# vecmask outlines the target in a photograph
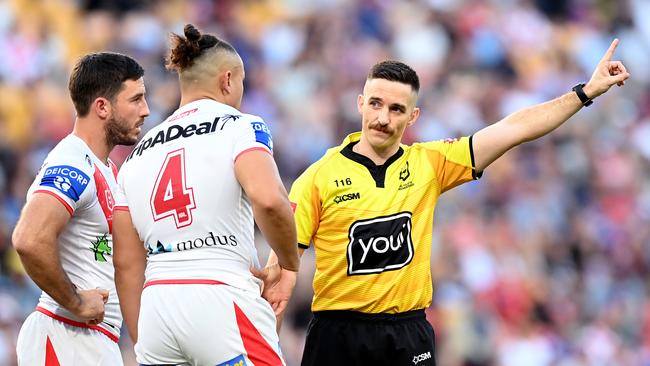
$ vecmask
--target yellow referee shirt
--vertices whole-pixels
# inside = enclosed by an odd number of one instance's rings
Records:
[[[294,204],[299,246],[307,248],[313,243],[316,255],[316,270],[313,284],[314,292],[312,311],[347,310],[369,313],[399,313],[428,307],[432,299],[432,286],[430,266],[433,215],[438,196],[443,192],[465,182],[479,178],[473,168],[471,137],[467,137],[401,146],[397,153],[381,166],[377,166],[368,158],[354,152],[351,147],[361,139],[359,131],[348,136],[340,146],[331,149],[318,161],[313,164],[293,183],[289,200]]]

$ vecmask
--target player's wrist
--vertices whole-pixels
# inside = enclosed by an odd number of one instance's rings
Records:
[[[71,299],[65,307],[74,314],[78,315],[80,310],[82,306],[83,301],[80,295],[75,291]]]
[[[288,264],[278,263],[279,267],[283,270],[284,270],[297,273],[299,270],[299,259],[298,262],[295,264]]]
[[[595,85],[591,82],[587,82],[583,88],[583,90],[589,99],[592,100],[596,99],[599,96],[603,94],[607,90],[598,90]]]
[[[572,89],[576,94],[580,101],[583,106],[586,107],[590,106],[593,102],[593,98],[595,98],[595,93],[589,86],[584,83],[580,83],[575,85]]]

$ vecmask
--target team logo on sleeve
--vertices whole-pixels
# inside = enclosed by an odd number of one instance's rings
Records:
[[[356,221],[349,228],[349,243],[347,249],[348,275],[357,275],[377,273],[399,269],[410,263],[414,253],[411,235],[411,212],[402,212],[397,214],[369,219]]]
[[[256,122],[251,122],[251,126],[252,126],[255,133],[255,137],[256,141],[265,145],[271,150],[273,150],[273,146],[271,132],[264,122],[258,121]]]
[[[40,185],[41,186],[54,188],[76,202],[87,186],[89,182],[89,177],[83,172],[75,167],[64,165],[46,167],[41,180]]]

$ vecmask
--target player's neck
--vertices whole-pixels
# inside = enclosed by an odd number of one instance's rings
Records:
[[[100,131],[92,125],[94,121],[86,121],[82,119],[78,119],[75,123],[72,133],[86,143],[86,144],[96,157],[105,164],[108,165],[108,157],[114,146],[110,145],[106,140],[106,136],[104,131]],[[94,126],[98,126],[97,122]]]
[[[223,95],[216,93],[208,91],[200,90],[192,90],[194,91],[182,90],[181,96],[180,107],[190,103],[198,100],[207,99],[214,100],[220,103],[227,104]]]
[[[364,139],[362,138],[359,142],[352,147],[353,151],[370,159],[376,165],[382,165],[392,156],[398,151],[400,145],[393,146],[383,149],[376,147],[374,147]]]

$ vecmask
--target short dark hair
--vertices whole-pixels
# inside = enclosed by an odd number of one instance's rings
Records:
[[[171,34],[171,48],[166,60],[166,67],[171,70],[175,70],[179,72],[193,65],[196,58],[202,55],[205,51],[214,47],[217,49],[222,49],[233,54],[237,54],[236,50],[229,43],[218,38],[210,34],[202,34],[193,24],[185,24],[184,31],[185,38],[174,33]]]
[[[77,63],[74,68],[70,77],[68,86],[71,98],[75,107],[78,117],[84,117],[89,113],[92,102],[99,97],[104,97],[112,101],[122,88],[125,80],[137,80],[144,76],[144,70],[140,64],[130,57],[119,53],[102,52],[100,53],[93,53],[83,56]]]
[[[420,85],[417,73],[409,66],[399,61],[386,60],[378,63],[373,66],[368,75],[367,79],[383,79],[391,81],[394,81],[410,85],[416,93],[419,92]]]

